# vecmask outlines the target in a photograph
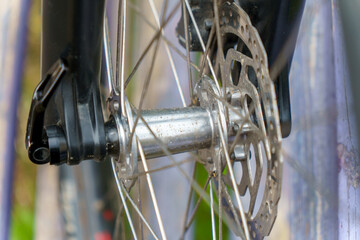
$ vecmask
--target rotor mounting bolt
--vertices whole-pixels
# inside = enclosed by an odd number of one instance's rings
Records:
[[[229,103],[230,103],[232,98],[232,94],[229,92],[226,93],[226,98]]]
[[[115,100],[113,103],[113,107],[115,111],[118,111],[120,106],[119,107],[119,102]]]
[[[235,159],[233,160],[238,161],[243,161],[247,159],[247,154],[246,154],[244,145],[236,145],[234,149],[234,155]]]
[[[205,22],[205,28],[207,29],[211,29],[211,28],[213,24],[213,20],[211,19],[205,19],[204,24]]]
[[[234,133],[237,133],[239,130],[239,125],[237,123],[233,123],[232,129]]]

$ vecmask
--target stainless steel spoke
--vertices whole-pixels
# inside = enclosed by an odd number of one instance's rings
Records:
[[[158,205],[154,189],[151,178],[149,173],[147,173],[146,176],[147,181],[150,192],[150,193],[152,200],[154,206],[155,212],[159,226],[162,238],[163,239],[167,239],[164,228],[161,216]],[[139,140],[137,139],[138,148],[143,166],[145,171],[149,171],[145,156],[142,146]]]
[[[185,231],[190,227],[194,219],[195,219],[196,213],[197,212],[200,205],[202,198],[203,200],[202,196],[199,196],[199,198],[196,203],[190,218],[188,222],[185,226]],[[211,177],[212,176],[209,176],[204,186],[203,190],[206,191],[207,188],[209,184]]]
[[[249,228],[248,230],[247,220],[245,215],[240,197],[239,190],[237,186],[236,181],[233,170],[230,158],[228,151],[226,142],[224,136],[221,124],[220,125],[220,130],[219,128],[220,137],[224,152],[227,164],[228,169],[233,187],[238,205],[241,218],[243,227],[245,234],[246,239],[248,240],[250,239]],[[220,123],[220,119],[218,115],[218,119]]]
[[[140,212],[142,212],[142,208],[141,193],[141,182],[139,178],[137,182],[138,188],[138,207],[139,205],[138,210],[139,208]],[[141,221],[139,220],[140,224],[140,227],[141,239],[144,240],[144,232],[143,221]],[[139,218],[141,218],[140,215]]]
[[[210,180],[209,187],[210,197],[210,201],[211,217],[212,233],[213,240],[216,240],[216,228],[215,223],[214,208],[213,191],[212,184],[212,180]]]
[[[142,12],[139,8],[130,2],[128,4],[129,8],[130,7],[143,19],[146,24],[154,30],[158,31],[158,28],[152,24]],[[165,35],[161,35],[162,40],[164,40],[172,50],[174,50],[180,57],[186,61],[187,61],[187,56],[181,52],[181,50],[172,43]],[[200,70],[198,66],[193,62],[190,59],[190,66],[195,70],[198,72],[200,72]],[[125,88],[126,86],[128,84],[125,84]]]
[[[152,28],[154,30],[158,30],[158,28],[152,23],[151,22],[144,13],[143,9],[141,9],[133,3],[131,2],[128,3],[129,8],[130,8],[144,20],[146,24]]]
[[[191,202],[193,190],[190,186],[188,197],[187,200],[186,208],[183,221],[183,226],[182,233],[180,239],[184,239],[184,237],[186,230],[186,224],[188,216],[189,209],[190,209]],[[193,167],[192,181],[194,181],[195,177],[196,169],[196,162],[195,164],[194,162]]]
[[[166,19],[161,25],[160,29],[158,30],[149,43],[141,55],[139,59],[132,70],[127,79],[125,83],[125,87],[129,84],[134,75],[138,69],[143,60],[149,51],[151,47],[161,36],[161,31],[169,22],[175,14],[177,10],[180,5],[178,3],[172,10],[168,17]]]
[[[134,202],[125,188],[122,184],[120,185],[127,198],[130,202],[135,210],[138,214],[141,219],[145,224],[154,238],[156,239],[160,239],[158,237],[153,230],[143,215],[140,210],[137,206],[135,202]]]
[[[190,54],[190,48],[189,44],[190,44],[189,40],[188,27],[188,18],[187,14],[183,14],[184,22],[185,41],[186,43],[186,52],[188,72],[188,77],[190,94],[190,98],[194,103],[193,90],[193,84],[191,68]],[[182,0],[182,9],[183,13],[186,13],[186,8],[184,0]]]
[[[176,83],[180,96],[182,102],[184,107],[186,107],[186,103],[182,89],[180,83],[177,71],[175,67],[174,61],[168,45],[165,41],[165,48],[170,64],[172,70]],[[160,29],[161,26],[158,13],[157,11],[153,0],[148,0],[149,3],[154,17],[157,24]],[[161,29],[161,35],[164,36],[164,31],[165,30]]]
[[[203,76],[204,70],[207,60],[206,56],[208,55],[212,41],[213,38],[215,33],[215,27],[214,24],[211,28],[209,35],[208,40],[206,45],[205,54],[203,54],[201,59],[200,66],[200,76]]]
[[[221,185],[222,177],[222,173],[221,168],[222,170],[221,161],[218,161],[217,164],[218,164],[217,167],[219,169],[218,172],[218,183],[219,181],[218,188],[218,193],[219,211],[218,215],[219,225],[219,240],[222,240],[222,206],[223,208],[222,199],[222,183]]]
[[[107,76],[109,92],[111,93],[115,90],[116,92],[116,88],[114,88],[114,81],[113,70],[111,53],[110,46],[110,40],[108,26],[108,18],[106,13],[105,12],[104,22],[103,37],[104,45],[104,49],[106,66]],[[117,93],[116,93],[117,95],[119,94]]]
[[[218,1],[213,1],[214,15],[214,19],[216,31],[217,43],[218,50],[217,51],[220,58],[220,62],[219,66],[220,66],[221,79],[225,79],[225,75],[223,67],[225,61],[223,53],[224,52],[223,49],[222,41],[220,32],[220,28],[218,8]],[[223,95],[225,98],[226,94],[226,85],[227,81],[222,81]]]
[[[140,102],[137,111],[137,113],[134,124],[131,129],[131,132],[129,140],[129,144],[128,149],[131,149],[132,140],[134,136],[136,127],[140,117],[145,97],[150,83],[151,77],[154,67],[155,61],[158,51],[159,44],[159,40],[158,40],[155,47],[154,54],[153,53],[151,64],[148,75],[143,87],[142,93],[140,98]]]
[[[118,209],[118,213],[116,217],[114,231],[113,230],[113,235],[114,239],[118,239],[119,237],[119,232],[120,228],[121,220],[123,209],[123,205],[121,205],[119,211]]]
[[[112,168],[113,172],[118,190],[121,200],[123,204],[124,209],[127,217],[130,228],[132,232],[134,239],[137,240],[137,236],[136,233],[131,216],[129,212],[129,210],[127,206],[125,198],[121,189],[121,186],[120,181],[117,174],[116,169],[115,163],[114,159],[111,160]]]
[[[120,28],[121,36],[120,40],[118,39],[119,46],[118,47],[119,54],[118,55],[120,63],[121,68],[120,71],[120,94],[121,110],[122,114],[125,118],[126,114],[125,103],[125,81],[124,77],[125,73],[125,54],[126,34],[126,22],[127,4],[127,0],[122,0],[119,4],[119,9],[121,5],[121,13],[119,17],[122,20],[117,23],[121,25]],[[116,78],[117,83],[116,85],[118,86],[119,77]]]
[[[198,27],[197,23],[194,17],[190,6],[188,0],[184,0],[187,8],[188,10],[189,15],[191,18],[193,23],[198,37],[200,41],[201,46],[204,54],[205,54],[206,54],[206,60],[207,58],[208,65],[210,69],[212,75],[215,81],[216,86],[219,91],[220,91],[220,88],[218,80],[213,67],[211,61],[209,57],[206,53],[206,50],[204,42],[200,33],[200,31]]]
[[[153,169],[151,169],[148,171],[140,172],[131,176],[132,177],[126,178],[129,179],[135,179],[141,176],[143,176],[147,174],[148,173],[150,174],[161,171],[171,168],[178,166],[176,165],[181,165],[189,162],[198,161],[194,158],[190,158],[176,162],[176,164],[171,164],[161,167]]]
[[[239,230],[241,230],[240,234],[241,234],[240,238],[245,238],[245,236],[237,213],[235,207],[233,203],[233,200],[229,193],[225,182],[223,178],[222,181],[218,184],[222,186],[224,195],[223,195],[228,203],[230,203],[229,205],[230,209],[235,221],[236,227]]]

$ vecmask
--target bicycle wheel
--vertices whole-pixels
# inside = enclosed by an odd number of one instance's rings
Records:
[[[276,217],[282,179],[281,138],[280,122],[274,83],[270,78],[267,54],[270,50],[264,47],[256,28],[252,26],[249,16],[240,6],[238,1],[181,1],[156,3],[152,0],[146,1],[107,1],[93,1],[94,7],[81,0],[43,4],[44,13],[43,28],[43,79],[35,91],[29,117],[26,141],[29,157],[36,164],[77,164],[86,159],[101,161],[111,159],[112,168],[121,202],[115,228],[114,236],[140,238],[149,237],[166,239],[169,234],[182,238],[190,236],[189,229],[199,229],[199,203],[203,201],[208,204],[210,237],[223,239],[223,233],[229,231],[245,239],[261,239],[269,234]],[[103,48],[106,77],[101,79],[105,83],[99,84],[102,46]],[[207,176],[202,187],[197,176],[199,169],[203,169]],[[63,17],[67,21],[64,27],[58,17]],[[171,103],[168,99],[177,99],[181,104]],[[180,158],[173,156],[180,153],[188,153]],[[104,191],[94,191],[94,196]]]
[[[187,202],[184,215],[185,220],[179,237],[183,237],[193,218],[189,216],[190,210],[196,215],[197,206],[192,207],[191,194],[195,194],[208,203],[211,214],[211,231],[214,238],[222,236],[223,223],[237,235],[247,239],[260,239],[269,234],[276,217],[277,205],[280,196],[282,161],[280,156],[281,134],[274,85],[269,76],[266,52],[257,31],[251,24],[249,17],[235,1],[203,2],[198,6],[191,2],[185,1],[171,4],[164,1],[160,15],[154,2],[151,0],[136,7],[135,3],[124,1],[119,6],[116,56],[111,56],[111,50],[107,51],[108,74],[112,95],[109,101],[112,111],[109,124],[115,125],[121,140],[114,142],[114,148],[119,148],[121,155],[112,157],[112,163],[119,192],[132,235],[135,238],[148,234],[155,238],[167,238],[166,226],[161,213],[168,211],[159,204],[152,178],[153,173],[169,167],[176,167],[189,182],[191,189],[189,197],[185,197],[183,201]],[[156,68],[157,53],[163,47],[168,61],[168,65],[178,88],[178,94],[183,106],[172,109],[154,109],[154,106],[144,105],[152,98],[146,98]],[[132,9],[135,15],[140,17],[153,32],[138,57],[129,74],[125,72],[127,41],[140,38],[127,36],[130,27],[128,9]],[[172,155],[182,151],[198,151],[191,154],[192,159],[207,170],[209,177],[204,189],[191,176],[191,171],[185,171],[180,162],[176,161]],[[154,227],[146,219],[153,218],[141,212],[141,202],[147,202],[146,197],[138,196],[138,203],[131,198],[134,187],[141,179],[145,178],[157,223]],[[195,31],[185,30],[180,38],[184,48],[179,48],[178,44],[172,43],[166,35],[167,27],[176,13],[182,9],[184,14],[181,20],[183,25],[193,27]],[[141,84],[141,93],[132,101],[128,100],[126,88],[131,80],[137,77],[143,80]],[[172,164],[155,169],[150,169],[148,159],[162,155],[168,158]],[[189,51],[200,47],[202,54],[199,64],[195,62]],[[196,8],[209,13],[211,18],[199,23],[199,13]],[[184,94],[180,84],[184,81],[188,83],[189,94]],[[182,58],[188,70],[176,68],[181,64],[174,64]],[[126,198],[135,210],[132,215],[127,207]],[[179,77],[179,72],[189,72],[188,76]],[[217,214],[219,226],[215,226],[215,214]],[[148,17],[147,8],[153,15],[153,19]],[[246,210],[243,205],[244,201],[248,202]],[[141,28],[141,35],[148,32]],[[139,216],[138,227],[134,222]],[[105,44],[110,47],[109,40],[105,40]],[[148,65],[143,63],[148,56]],[[156,81],[161,81],[158,74]],[[145,72],[137,74],[136,70]],[[177,31],[181,33],[181,25]],[[159,83],[152,82],[157,87]],[[111,69],[116,69],[113,74]]]

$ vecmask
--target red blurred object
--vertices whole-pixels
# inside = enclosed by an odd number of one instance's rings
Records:
[[[95,233],[94,239],[97,240],[111,240],[112,238],[110,233],[108,232],[97,232],[99,233]]]
[[[108,210],[104,210],[103,213],[103,218],[107,221],[109,221],[113,220],[114,216],[115,215],[111,212],[113,211]]]

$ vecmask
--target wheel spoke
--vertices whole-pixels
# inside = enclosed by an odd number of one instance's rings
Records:
[[[203,54],[201,59],[200,66],[200,76],[203,76],[204,72],[204,69],[206,65],[207,60],[206,56],[208,55],[212,41],[213,38],[215,33],[215,28],[216,27],[212,26],[210,31],[208,40],[206,45],[205,54]]]
[[[220,62],[219,66],[220,66],[221,79],[225,79],[225,75],[223,67],[224,67],[224,63],[225,61],[223,53],[224,52],[223,49],[222,41],[220,31],[219,15],[218,10],[218,6],[217,1],[213,1],[214,15],[214,19],[216,31],[217,43],[218,50],[217,51],[220,58]],[[226,94],[226,81],[222,81],[223,95],[225,98]]]
[[[128,5],[144,20],[146,24],[154,30],[158,31],[158,28],[151,23],[147,18],[141,11],[138,7],[134,6],[133,4],[129,2]],[[181,52],[181,50],[172,43],[165,35],[161,35],[162,40],[164,40],[172,50],[174,50],[180,57],[186,61],[187,61],[187,56]],[[195,70],[198,72],[200,72],[200,68],[193,62],[190,59],[190,66]],[[126,87],[127,85],[127,81],[125,85]],[[126,79],[129,80],[129,79],[130,78]]]
[[[125,83],[125,87],[129,84],[134,75],[138,69],[143,60],[149,51],[151,47],[161,36],[161,31],[169,22],[175,14],[180,5],[178,3],[172,10],[168,17],[166,19],[161,25],[161,26],[154,36],[153,37],[145,49],[142,53],[139,59],[132,70],[127,79]]]
[[[219,181],[218,188],[218,193],[219,211],[218,217],[219,223],[219,240],[222,240],[222,210],[223,206],[222,199],[222,183],[221,185],[222,177],[222,173],[221,168],[222,170],[221,161],[219,161],[217,162],[218,174],[218,183]]]
[[[120,224],[122,224],[121,217],[122,217],[123,209],[123,205],[121,205],[119,211],[118,209],[118,213],[116,217],[114,231],[113,233],[114,239],[118,239],[119,237]]]
[[[130,202],[135,210],[138,214],[141,219],[145,224],[152,235],[155,239],[159,239],[157,235],[156,235],[154,231],[149,224],[141,212],[141,211],[137,206],[136,204],[132,199],[127,191],[123,185],[122,184],[120,185],[127,198]]]
[[[155,212],[159,226],[162,238],[163,239],[167,239],[164,228],[158,205],[154,189],[151,178],[149,173],[146,173],[146,177],[152,200],[154,206]],[[141,144],[139,140],[137,139],[138,148],[143,166],[145,171],[148,171],[148,167],[143,149]]]
[[[187,200],[186,208],[183,221],[183,226],[182,233],[180,239],[184,239],[184,237],[186,230],[186,225],[188,217],[189,210],[190,208],[192,196],[193,190],[190,186],[188,197]],[[197,164],[195,162],[192,167],[193,171],[192,177],[192,181],[194,181],[195,177],[196,168]]]
[[[135,120],[134,125],[131,130],[131,132],[129,140],[129,144],[128,149],[131,149],[132,140],[134,136],[136,127],[138,122],[141,115],[143,104],[150,82],[155,63],[155,60],[158,52],[158,48],[160,43],[159,38],[161,35],[161,31],[162,29],[161,26],[158,32],[159,33],[154,52],[152,59],[151,64],[148,75],[141,94],[139,106],[137,110],[137,115]],[[162,19],[162,23],[166,12],[167,6],[167,2],[166,0],[163,8]],[[176,10],[179,6],[179,3],[175,8]]]
[[[188,16],[185,14],[183,14],[184,22],[185,41],[186,43],[186,52],[188,72],[189,86],[190,94],[190,98],[193,102],[194,101],[193,92],[193,84],[191,68],[190,62],[190,48],[189,44],[190,44],[189,40],[188,27]],[[186,13],[186,8],[184,0],[182,0],[182,9],[183,13]]]
[[[129,144],[128,149],[131,149],[132,140],[134,136],[136,127],[140,117],[145,97],[150,83],[152,73],[154,68],[155,60],[157,55],[159,44],[159,39],[156,44],[149,71],[146,81],[145,81],[141,96],[139,105],[137,109],[137,113],[136,118],[134,124],[131,129],[131,132],[129,140]]]
[[[247,220],[243,209],[242,204],[240,197],[239,190],[238,190],[234,174],[233,169],[231,163],[230,157],[228,152],[226,143],[223,132],[222,131],[222,127],[220,123],[220,127],[219,131],[220,135],[220,137],[223,148],[225,155],[226,160],[228,169],[231,179],[232,184],[234,189],[235,195],[238,205],[241,218],[243,227],[245,234],[246,239],[249,240],[250,238],[249,230],[248,229]],[[220,122],[220,118],[218,116],[218,121]]]
[[[111,160],[112,168],[113,172],[118,190],[123,206],[128,220],[128,222],[130,226],[131,231],[135,240],[137,240],[137,236],[136,233],[131,216],[129,212],[125,198],[121,189],[121,186],[120,181],[117,174],[116,169],[115,163],[114,159]]]
[[[104,23],[103,37],[104,45],[104,50],[105,56],[106,68],[108,84],[109,92],[111,93],[115,90],[116,92],[116,89],[114,87],[114,80],[113,69],[111,53],[110,46],[110,41],[108,25],[108,18],[106,13],[105,12]]]
[[[119,79],[120,81],[120,94],[121,110],[122,114],[124,117],[126,116],[125,107],[124,74],[125,74],[125,55],[126,33],[126,22],[127,4],[127,0],[122,0],[124,1],[119,2],[118,15],[119,19],[118,24],[118,32],[117,37],[118,35],[117,58],[117,67],[116,86],[119,86]],[[119,70],[119,66],[120,64],[120,68]]]
[[[239,221],[238,214],[236,212],[235,207],[233,203],[233,201],[229,193],[225,184],[224,180],[223,180],[218,184],[222,186],[224,194],[224,198],[225,197],[227,202],[230,203],[230,208],[231,212],[234,217],[235,222],[236,224],[236,228],[242,231],[239,233],[242,235],[241,238],[245,238],[243,230],[241,226],[240,219]],[[219,201],[222,201],[220,198]]]
[[[184,107],[186,107],[186,103],[182,89],[180,83],[177,71],[175,67],[174,61],[168,45],[165,41],[165,48],[170,64],[172,70],[176,83],[180,96],[182,102]],[[157,24],[160,29],[161,26],[158,13],[157,11],[153,0],[148,0],[154,17]],[[164,36],[164,32],[162,28],[161,31],[161,35]]]
[[[194,220],[199,207],[202,199],[204,198],[200,195],[199,198],[196,203],[194,209],[188,222],[185,226],[185,231],[190,227],[193,221]],[[206,191],[207,188],[209,184],[211,177],[212,176],[209,176],[204,186],[203,190]]]
[[[131,176],[125,179],[135,179],[141,176],[143,176],[147,174],[148,173],[150,174],[161,171],[171,168],[178,166],[176,165],[181,165],[187,163],[195,161],[198,161],[194,158],[190,158],[176,162],[176,164],[171,164],[161,167],[153,169],[151,169],[147,171],[140,172]]]
[[[196,21],[194,17],[190,6],[188,0],[184,0],[189,13],[190,17],[191,18],[193,23],[198,37],[200,41],[201,46],[204,54],[205,54],[208,64],[209,67],[213,77],[214,78],[217,89],[220,91],[220,88],[218,80],[213,67],[210,59],[208,55],[207,53],[206,55],[206,50],[205,45],[202,38],[201,34]]]
[[[213,191],[212,185],[212,181],[211,179],[209,184],[210,200],[210,204],[211,214],[211,218],[212,232],[213,240],[216,240],[216,228],[215,223],[214,208]]]

